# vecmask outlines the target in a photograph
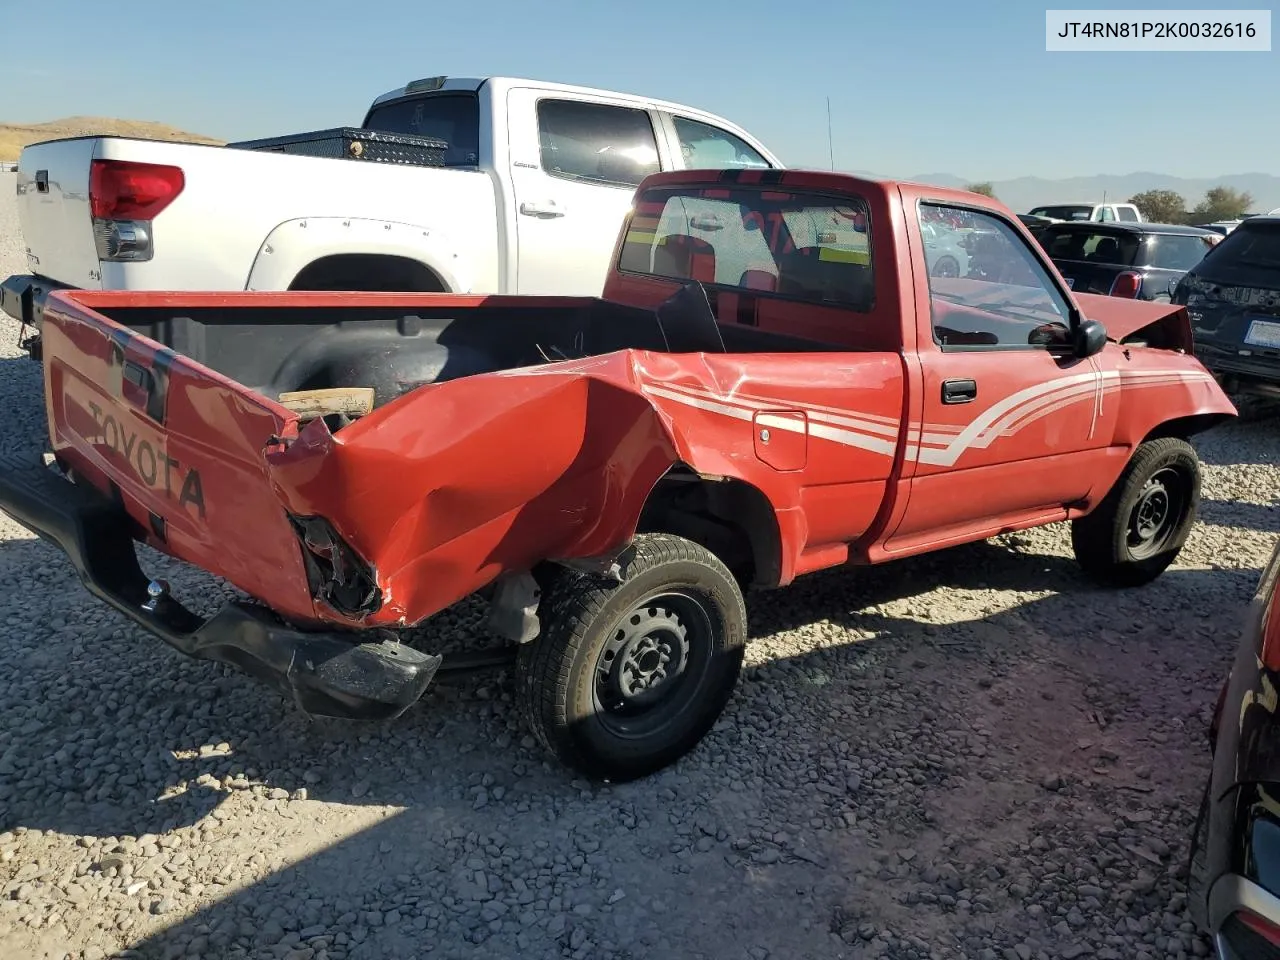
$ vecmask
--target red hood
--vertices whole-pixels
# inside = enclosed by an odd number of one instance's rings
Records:
[[[1097,294],[1076,293],[1075,298],[1085,316],[1103,323],[1110,339],[1118,341],[1159,322],[1163,331],[1184,349],[1190,350],[1193,342],[1189,317],[1184,306],[1165,302],[1142,301]]]

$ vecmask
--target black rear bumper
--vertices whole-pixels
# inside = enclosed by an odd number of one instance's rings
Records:
[[[1280,351],[1245,347],[1241,345],[1212,341],[1197,336],[1194,352],[1197,358],[1230,392],[1251,393],[1274,397],[1280,396]]]
[[[234,601],[206,620],[166,594],[152,602],[147,590],[151,582],[139,565],[128,516],[107,497],[73,483],[41,465],[4,458],[0,460],[0,510],[66,553],[89,592],[179,651],[191,657],[226,663],[285,692],[308,714],[346,719],[383,719],[398,716],[422,696],[443,660],[391,639],[362,643],[357,634],[306,632],[287,627],[265,609]]]

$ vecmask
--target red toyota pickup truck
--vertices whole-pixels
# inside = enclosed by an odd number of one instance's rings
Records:
[[[743,589],[782,586],[811,570],[882,562],[1055,521],[1069,521],[1078,562],[1102,584],[1136,586],[1155,578],[1177,555],[1198,511],[1201,470],[1187,438],[1237,413],[1197,359],[1184,307],[1073,294],[1016,217],[999,203],[965,192],[817,172],[744,171],[655,174],[639,186],[601,298],[473,297],[437,294],[56,292],[45,311],[43,359],[52,466],[8,464],[0,475],[0,508],[65,551],[92,593],[185,654],[223,661],[279,686],[309,713],[354,718],[396,716],[419,698],[440,670],[475,665],[405,643],[400,633],[475,593],[489,600],[489,625],[516,664],[518,699],[527,725],[560,760],[592,777],[624,781],[662,768],[692,748],[720,716],[739,675],[748,630]],[[227,579],[251,597],[203,619],[139,568],[135,540]],[[938,244],[972,250],[964,271],[928,269]]]

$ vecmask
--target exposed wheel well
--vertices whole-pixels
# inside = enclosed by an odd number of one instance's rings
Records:
[[[684,537],[705,547],[721,559],[743,585],[775,586],[781,580],[781,539],[775,514],[767,497],[751,484],[733,479],[716,480],[704,478],[685,465],[674,466],[658,483],[644,506],[637,533],[665,532]]]
[[[313,261],[301,270],[289,285],[289,290],[334,290],[430,292],[448,292],[440,278],[429,268],[417,261],[404,257],[375,254],[350,253],[326,256]]]
[[[1143,438],[1143,442],[1165,437],[1175,437],[1188,441],[1193,435],[1204,432],[1221,423],[1231,420],[1231,415],[1223,413],[1208,413],[1174,418],[1161,422]]]

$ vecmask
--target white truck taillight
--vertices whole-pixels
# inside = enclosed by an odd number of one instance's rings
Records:
[[[89,195],[96,249],[100,260],[116,262],[137,262],[151,260],[153,253],[152,220],[183,191],[185,180],[181,168],[171,165],[95,159],[91,163]]]

